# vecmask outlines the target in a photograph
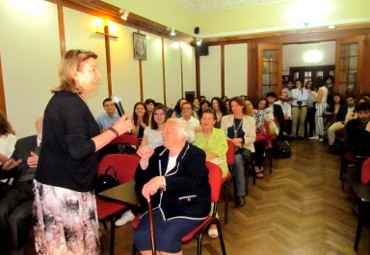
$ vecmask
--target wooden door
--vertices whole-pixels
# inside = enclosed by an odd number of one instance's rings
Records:
[[[282,44],[271,44],[259,43],[258,46],[258,97],[264,97],[268,91],[272,91],[279,95],[282,89]],[[253,75],[252,73],[248,75]]]
[[[359,36],[354,36],[346,38],[338,39],[336,45],[336,53],[335,82],[335,91],[336,91],[343,95],[352,94],[358,95],[362,93],[363,89],[362,78],[363,73],[364,49],[364,44],[365,36],[361,35]]]

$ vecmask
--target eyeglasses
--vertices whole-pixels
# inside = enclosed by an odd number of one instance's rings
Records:
[[[161,112],[162,113],[154,113],[154,116],[165,116],[165,113]]]

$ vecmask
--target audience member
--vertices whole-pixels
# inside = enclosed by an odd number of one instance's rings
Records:
[[[315,90],[315,88],[313,88],[313,82],[311,81],[307,81],[305,85],[306,90],[308,95],[306,103],[307,107],[307,112],[305,124],[305,136],[306,138],[311,137],[314,135],[315,129],[315,120],[316,104],[315,99],[312,97],[311,92]]]
[[[119,116],[115,106],[111,98],[107,98],[103,101],[103,105],[104,109],[106,112],[101,115],[97,118],[97,122],[101,131],[104,131],[110,127],[118,120]]]
[[[284,118],[283,125],[280,125],[281,132],[283,136],[286,136],[291,134],[291,122],[292,118],[291,111],[291,106],[288,102],[287,104],[287,98],[288,96],[286,92],[282,92],[281,97],[280,95],[280,100],[275,102],[275,104],[277,104],[281,106],[284,116]]]
[[[292,99],[293,97],[292,104],[292,124],[291,137],[293,138],[297,137],[303,139],[304,137],[304,125],[306,120],[307,110],[306,104],[308,96],[307,90],[303,87],[303,83],[300,79],[296,79],[295,84],[296,88],[292,90]]]
[[[286,84],[286,87],[281,91],[287,93],[288,96],[286,102],[290,104],[291,105],[293,97],[292,99],[292,90],[294,86],[294,85],[293,81],[289,80],[288,80]]]
[[[143,138],[144,130],[148,127],[150,123],[149,124],[150,121],[148,112],[146,108],[146,105],[141,102],[137,102],[134,106],[134,110],[132,118],[134,126],[133,124],[133,126],[132,133],[135,135],[140,139],[142,139]]]
[[[339,93],[334,93],[333,99],[331,104],[328,104],[328,106],[324,114],[326,126],[328,126],[335,122],[336,121],[336,117],[338,113],[344,105],[344,101],[342,97]]]
[[[18,140],[15,146],[15,149],[12,155],[2,166],[0,173],[1,177],[13,177],[14,181],[3,197],[0,200],[0,254],[11,248],[13,254],[24,254],[24,248],[28,240],[29,231],[32,226],[32,214],[33,192],[33,181],[38,161],[38,156],[42,138],[42,130],[43,114],[38,116],[35,124],[37,135],[29,136]],[[11,242],[10,247],[8,240],[9,236]]]
[[[245,202],[244,197],[246,193],[246,179],[244,167],[243,160],[245,156],[250,156],[250,154],[254,152],[254,142],[256,138],[256,125],[255,120],[251,117],[247,115],[247,110],[245,105],[244,100],[239,97],[235,97],[230,99],[231,110],[231,114],[227,115],[222,118],[221,127],[228,139],[232,140],[236,147],[235,162],[233,167],[234,171],[234,176],[236,184],[237,206],[244,206]]]
[[[209,101],[205,100],[201,101],[200,106],[199,113],[199,117],[201,120],[202,112],[204,111],[211,108],[211,103]]]
[[[334,83],[334,77],[330,75],[329,75],[324,78],[325,86],[328,90],[327,103],[328,105],[332,104],[334,95],[334,87],[333,89]]]
[[[358,103],[356,107],[355,111],[357,115],[357,118],[349,121],[346,125],[347,139],[350,145],[352,151],[354,151],[356,155],[366,156],[370,155],[369,143],[364,142],[368,141],[369,135],[367,130],[370,117],[370,103]],[[362,140],[366,138],[368,140]]]
[[[333,146],[335,140],[336,132],[344,128],[344,124],[345,118],[348,113],[350,113],[354,112],[355,106],[355,100],[354,96],[350,95],[346,97],[346,105],[342,107],[340,107],[337,113],[335,118],[335,122],[328,128],[328,137],[329,149],[328,147],[329,152],[334,150],[335,149]],[[335,97],[334,96],[334,101],[336,101]]]
[[[226,137],[223,131],[215,127],[216,121],[216,115],[214,111],[210,109],[208,109],[203,112],[201,120],[201,131],[195,135],[195,141],[192,143],[206,152],[206,160],[219,165],[222,171],[222,178],[226,177],[229,171],[228,171],[226,155],[228,148]],[[208,235],[212,238],[218,238],[218,232],[216,224],[211,224],[208,231]]]
[[[196,128],[200,126],[200,121],[192,116],[193,112],[193,105],[189,102],[184,102],[182,105],[182,119],[184,119],[192,128]]]
[[[200,103],[206,100],[206,97],[202,95],[199,97],[199,99]]]
[[[193,101],[193,105],[194,111],[197,115],[198,116],[199,116],[200,102],[198,98],[195,98]]]
[[[156,104],[155,100],[154,100],[150,98],[149,98],[145,100],[144,104],[145,104],[149,115],[151,115],[153,110],[156,105]]]
[[[257,109],[252,113],[252,117],[255,119],[256,125],[256,133],[263,133],[265,138],[260,140],[257,140],[254,142],[255,154],[254,160],[255,164],[255,172],[257,177],[261,178],[263,177],[264,167],[263,169],[264,157],[265,149],[267,145],[267,138],[269,135],[266,130],[265,125],[265,121],[269,122],[274,120],[273,113],[269,110],[271,109],[266,109],[267,101],[266,99],[260,99],[257,104]]]
[[[177,102],[175,106],[174,111],[171,116],[171,118],[182,118],[182,113],[181,115],[182,109],[182,104],[186,102],[186,99],[182,98],[180,98]]]
[[[132,123],[125,114],[112,126],[100,134],[99,127],[86,102],[86,95],[96,88],[101,75],[97,68],[96,54],[90,51],[74,50],[68,50],[62,58],[59,70],[60,84],[53,92],[54,94],[47,105],[44,114],[42,145],[34,182],[34,216],[36,220],[34,230],[36,254],[79,254],[83,250],[85,254],[93,255],[101,253],[99,228],[93,184],[95,179],[98,156],[98,151],[116,137],[132,129]]]
[[[144,130],[144,134],[141,145],[143,146],[147,146],[150,148],[154,149],[159,146],[163,145],[162,133],[163,131],[164,125],[167,119],[165,114],[166,110],[166,109],[163,105],[159,105],[153,109],[153,113],[151,117],[150,126],[148,127]]]
[[[225,107],[226,111],[226,114],[230,114],[231,113],[230,100],[231,99],[226,99],[224,102]]]
[[[324,133],[324,119],[323,115],[326,110],[327,106],[328,90],[326,86],[322,86],[318,88],[318,92],[311,91],[311,96],[315,99],[316,103],[315,124],[315,135],[308,138],[310,139],[323,141]]]
[[[14,146],[16,142],[16,138],[15,133],[11,126],[11,125],[2,113],[0,111],[0,165],[1,165],[7,160],[14,150]]]
[[[211,108],[215,111],[216,117],[216,122],[214,126],[216,128],[221,128],[221,120],[224,115],[226,115],[226,108],[224,104],[221,99],[222,98],[217,97],[213,97],[211,101]]]
[[[345,118],[344,124],[345,126],[348,122],[349,121],[353,119],[357,119],[357,115],[356,111],[352,111],[354,112],[348,112]],[[365,97],[361,97],[356,103],[356,104],[365,103],[370,103],[370,101]]]
[[[204,218],[210,213],[211,195],[208,179],[208,171],[205,165],[206,154],[202,150],[189,143],[194,140],[194,133],[184,120],[171,118],[166,123],[162,135],[164,142],[164,146],[157,147],[154,151],[146,146],[141,146],[138,151],[138,155],[141,157],[139,165],[135,175],[136,187],[137,192],[143,195],[146,201],[151,201],[153,209],[153,216],[155,224],[157,254],[182,254],[181,242],[181,238],[190,231],[202,223]],[[134,233],[134,243],[138,250],[144,255],[148,255],[152,254],[148,214],[146,211],[141,218],[139,225]]]
[[[278,133],[282,134],[281,129],[283,128],[284,124],[284,114],[281,105],[275,103],[276,99],[276,94],[273,92],[269,92],[266,94],[266,98],[268,103],[268,107],[273,114],[277,121],[280,127],[280,132]]]

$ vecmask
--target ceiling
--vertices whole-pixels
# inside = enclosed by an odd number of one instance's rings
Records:
[[[246,6],[257,5],[269,3],[274,2],[283,1],[281,0],[172,0],[174,1],[190,10],[195,13],[202,13],[216,11],[225,9],[229,9],[241,7]]]

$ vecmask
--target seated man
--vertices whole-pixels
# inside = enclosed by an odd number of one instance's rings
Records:
[[[32,214],[33,192],[33,181],[38,161],[38,154],[40,148],[42,133],[42,127],[43,115],[40,115],[36,121],[36,125],[37,135],[26,137],[18,140],[15,146],[15,150],[10,158],[3,165],[0,174],[3,177],[14,177],[13,183],[0,201],[0,255],[11,248],[13,253],[11,254],[24,254],[24,248],[27,242],[29,231],[32,226]],[[8,238],[11,237],[11,245],[9,246]]]
[[[284,115],[281,104],[278,104],[274,101],[276,101],[276,94],[273,92],[268,92],[266,95],[266,100],[267,98],[269,108],[272,110],[274,117],[277,121],[279,125],[280,130],[279,135],[282,135],[283,130],[284,126]]]
[[[111,98],[106,98],[103,102],[103,106],[106,112],[101,115],[97,118],[97,122],[101,131],[103,131],[107,129],[111,126],[118,120],[119,116],[117,112],[114,104]]]
[[[284,117],[284,121],[282,126],[280,126],[281,131],[282,135],[287,136],[285,135],[290,135],[291,131],[292,118],[291,111],[291,105],[288,103],[287,102],[288,95],[286,92],[282,92],[281,97],[280,95],[280,100],[274,103],[280,105],[283,111]]]
[[[351,150],[354,151],[356,155],[366,156],[370,155],[370,149],[368,141],[369,137],[368,125],[370,117],[370,103],[359,103],[356,107],[357,119],[350,120],[346,125],[347,138],[350,145]]]
[[[344,107],[340,107],[340,108],[336,116],[336,122],[333,123],[328,129],[328,140],[329,146],[328,151],[331,152],[335,152],[336,148],[335,149],[333,145],[336,137],[336,132],[344,128],[344,124],[345,118],[347,114],[353,112],[355,108],[355,100],[354,96],[349,95],[351,96],[347,96],[346,100],[346,104]]]
[[[184,102],[181,107],[182,109],[181,113],[182,115],[182,119],[186,120],[186,121],[191,127],[195,128],[200,126],[200,121],[192,116],[193,112],[193,104],[192,104],[189,102]]]

